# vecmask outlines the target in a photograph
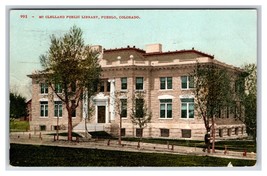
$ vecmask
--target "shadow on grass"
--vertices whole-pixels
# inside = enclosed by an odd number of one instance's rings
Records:
[[[100,167],[103,166],[113,166],[111,167],[120,166],[136,167],[145,166],[170,167],[185,167],[189,166],[204,167],[217,167],[221,166],[226,167],[230,161],[234,166],[254,166],[257,161],[220,158],[205,156],[191,156],[185,155],[152,153],[130,152],[119,151],[101,150],[95,149],[73,148],[50,146],[34,145],[12,144],[10,146],[10,164],[13,166],[27,166],[31,167],[38,166],[67,166],[71,167],[88,166]]]

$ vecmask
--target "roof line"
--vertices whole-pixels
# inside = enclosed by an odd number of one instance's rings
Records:
[[[134,45],[133,47],[128,46],[125,48],[121,47],[121,48],[107,49],[104,48],[103,51],[104,49],[104,53],[107,52],[119,51],[124,50],[134,50],[140,52],[145,53],[145,50],[138,48],[137,49]]]
[[[143,56],[148,56],[163,55],[176,54],[180,53],[184,53],[193,52],[201,55],[207,57],[209,57],[213,59],[214,57],[214,55],[207,54],[197,50],[192,49],[190,50],[179,50],[173,51],[163,52],[147,53]]]

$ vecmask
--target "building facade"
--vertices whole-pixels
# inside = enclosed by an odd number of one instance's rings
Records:
[[[120,110],[122,118],[122,127],[121,132],[122,136],[131,137],[135,137],[141,134],[144,137],[161,138],[184,139],[202,139],[206,131],[203,120],[198,116],[195,105],[194,86],[190,75],[194,69],[197,63],[213,63],[219,65],[228,69],[235,74],[242,72],[239,68],[220,62],[211,55],[193,49],[167,52],[162,52],[162,44],[152,44],[146,46],[146,50],[128,46],[126,48],[104,49],[100,46],[94,47],[102,52],[100,59],[100,64],[102,68],[102,73],[101,82],[97,94],[89,100],[85,99],[77,109],[73,116],[74,131],[81,132],[85,132],[85,124],[88,131],[105,131],[115,136],[119,135],[119,130],[120,116],[117,110]],[[55,96],[48,96],[48,92],[51,91],[46,84],[35,80],[39,75],[31,75],[33,88],[32,103],[32,113],[31,130],[54,130],[58,127],[61,129],[67,128],[67,113],[62,104]],[[217,139],[232,138],[241,138],[246,136],[246,129],[244,124],[236,118],[234,113],[230,113],[227,109],[227,112],[222,112],[220,118],[216,118],[215,124],[216,128],[215,133]],[[151,122],[142,130],[132,123],[130,116],[132,108],[132,99],[138,93],[144,94],[144,100],[152,114]],[[89,122],[85,123],[87,116],[87,107],[88,101],[93,110]],[[116,106],[116,101],[120,101],[121,107]]]

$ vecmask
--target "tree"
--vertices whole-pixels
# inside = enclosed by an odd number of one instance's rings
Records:
[[[215,116],[219,116],[220,111],[228,107],[230,102],[232,102],[232,90],[231,81],[229,73],[226,69],[212,63],[208,64],[201,64],[197,63],[196,67],[192,75],[195,81],[195,91],[196,109],[203,120],[207,133],[211,127],[212,141],[212,151],[215,152]]]
[[[62,37],[57,37],[53,34],[50,38],[50,47],[46,54],[40,56],[40,60],[43,70],[39,72],[41,78],[45,80],[54,93],[64,104],[67,110],[68,114],[68,140],[72,140],[72,114],[76,109],[79,105],[81,100],[86,97],[84,93],[87,91],[87,98],[90,98],[95,89],[95,85],[99,82],[101,72],[101,68],[98,62],[99,51],[95,51],[89,46],[84,46],[84,41],[82,37],[82,32],[80,28],[74,26]],[[58,89],[62,89],[61,93],[58,93]]]
[[[242,87],[243,91],[241,91],[239,95],[241,100],[241,104],[243,105],[245,110],[245,115],[243,120],[243,118],[239,119],[242,120],[246,125],[247,132],[249,136],[250,136],[255,140],[256,140],[256,136],[257,116],[257,68],[256,64],[246,64],[241,68],[245,71],[245,75],[240,75],[240,79],[244,80],[246,81],[240,83]]]
[[[115,110],[116,112],[119,116],[119,129],[118,140],[118,144],[121,145],[121,137],[122,137],[121,133],[122,123],[122,119],[123,117],[127,117],[127,106],[128,102],[127,95],[126,93],[121,93],[120,91],[116,91],[118,92],[115,92]]]
[[[132,99],[132,104],[131,115],[130,113],[131,120],[133,124],[138,126],[140,130],[140,140],[138,141],[141,141],[143,133],[143,129],[146,128],[148,123],[150,123],[152,115],[152,114],[148,109],[144,99],[144,95],[141,93],[137,93],[139,94],[134,95]]]
[[[23,117],[25,117],[28,113],[27,109],[26,98],[15,92],[10,92],[10,118],[14,118],[17,119]]]

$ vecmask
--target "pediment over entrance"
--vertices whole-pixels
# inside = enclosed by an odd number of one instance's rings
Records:
[[[105,96],[104,93],[98,93],[93,99],[94,101],[103,100],[108,100],[109,96]]]

